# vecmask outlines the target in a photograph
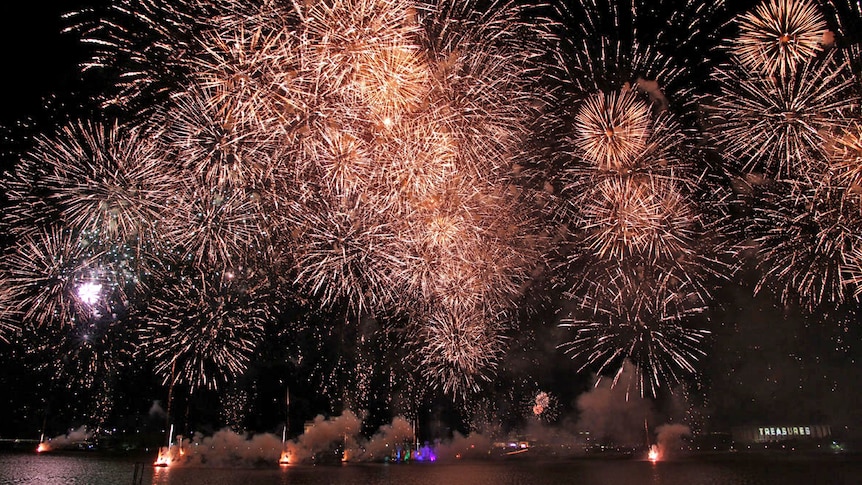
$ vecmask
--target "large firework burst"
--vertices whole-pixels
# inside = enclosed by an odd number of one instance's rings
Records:
[[[204,187],[220,188],[225,187],[242,189],[258,185],[269,177],[274,164],[268,159],[271,151],[258,126],[249,126],[250,121],[245,115],[247,104],[240,104],[236,98],[221,98],[217,92],[194,88],[176,97],[174,108],[169,110],[163,117],[167,122],[166,142],[179,166],[174,168],[175,173],[180,168],[200,179]]]
[[[444,392],[457,396],[467,395],[478,390],[481,382],[489,380],[497,366],[498,360],[503,348],[503,337],[496,321],[488,321],[488,317],[478,312],[462,312],[454,313],[439,309],[429,314],[426,321],[421,322],[416,340],[419,344],[420,366],[420,374],[424,374],[430,385],[442,388]]]
[[[16,176],[3,183],[13,208],[7,214],[7,220],[16,232],[54,221],[58,221],[78,233],[92,233],[107,241],[122,241],[145,240],[152,237],[156,223],[162,215],[172,177],[162,164],[162,154],[153,137],[139,129],[126,129],[117,124],[81,123],[68,124],[52,136],[40,136],[18,166]]]
[[[575,337],[559,346],[577,362],[581,363],[581,369],[595,368],[600,375],[609,371],[619,376],[628,360],[635,364],[637,384],[641,394],[656,396],[659,389],[678,382],[686,375],[696,374],[697,361],[706,354],[702,348],[708,331],[689,327],[688,319],[702,312],[704,306],[698,302],[699,298],[689,299],[676,295],[676,305],[670,305],[665,292],[655,289],[647,279],[622,272],[597,286],[592,297],[585,300],[580,309],[575,312],[576,317],[564,319],[560,326],[572,328],[575,332]]]
[[[187,384],[191,390],[198,388],[216,389],[244,373],[264,332],[264,326],[271,320],[272,314],[268,281],[253,272],[239,268],[223,270],[219,268],[214,270],[200,269],[168,282],[154,298],[148,308],[145,325],[141,331],[142,352],[156,362],[156,373],[168,384]]]
[[[719,71],[720,92],[708,108],[710,129],[716,142],[727,158],[743,171],[764,173],[769,176],[803,178],[823,171],[825,135],[843,131],[859,99],[852,89],[854,81],[846,62],[840,63],[831,54],[823,59],[808,63],[784,77],[777,77],[753,75],[740,66],[734,65]]]
[[[816,3],[808,0],[767,0],[737,19],[740,31],[738,37],[733,43],[732,51],[743,65],[752,71],[766,76],[777,75],[782,78],[791,74],[801,65],[815,57],[822,49],[822,44],[826,30],[826,23],[822,14]]]
[[[750,242],[754,244],[758,266],[763,274],[755,289],[773,288],[785,303],[799,302],[810,309],[823,305],[837,305],[845,300],[845,273],[848,269],[848,258],[859,246],[859,229],[862,225],[862,210],[858,193],[848,193],[844,188],[827,183],[814,187],[803,184],[775,182],[764,187],[762,196],[754,209],[753,225],[749,228]]]

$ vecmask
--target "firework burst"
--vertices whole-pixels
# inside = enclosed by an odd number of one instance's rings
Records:
[[[187,384],[191,390],[198,388],[216,389],[243,374],[257,346],[264,334],[264,327],[272,318],[267,280],[259,275],[238,268],[212,271],[201,269],[166,284],[149,306],[145,325],[141,331],[142,352],[156,363],[155,372],[168,384]]]
[[[603,260],[623,261],[631,257],[649,260],[674,260],[681,255],[690,253],[694,247],[697,214],[675,184],[652,178],[635,177],[622,179],[608,178],[600,182],[590,194],[583,199],[587,205],[583,210],[585,241],[589,253]]]
[[[98,267],[97,260],[101,255],[101,250],[88,239],[72,231],[51,227],[23,235],[2,261],[2,273],[7,276],[6,282],[13,299],[20,308],[21,321],[25,325],[48,326],[76,325],[80,321],[87,321],[102,304],[102,299],[93,297],[93,292],[81,291],[82,286],[99,282],[104,276]]]
[[[552,394],[545,391],[540,391],[528,401],[529,415],[539,420],[552,422],[559,416],[559,403],[557,398]]]
[[[460,312],[456,313],[440,310],[432,312],[420,325],[416,341],[420,343],[419,352],[421,361],[420,367],[429,379],[429,384],[434,387],[441,387],[445,393],[457,396],[470,394],[478,390],[482,381],[488,382],[497,366],[498,359],[503,348],[503,340],[501,329],[495,328],[496,322],[487,322],[487,317],[478,312]]]
[[[511,2],[493,1],[489,6],[473,0],[463,2],[442,0],[429,9],[420,11],[420,22],[426,32],[422,42],[434,80],[432,98],[434,106],[444,107],[442,122],[458,147],[458,171],[479,178],[491,178],[508,171],[514,158],[525,149],[522,143],[529,124],[548,103],[543,89],[537,89],[548,52],[556,38],[549,30],[556,23],[543,17],[541,13]]]
[[[826,23],[822,14],[815,2],[804,0],[766,0],[751,11],[738,17],[739,35],[733,44],[732,51],[743,65],[750,70],[766,76],[778,75],[782,78],[793,73],[798,67],[815,57],[822,49],[821,43],[826,31]]]
[[[848,258],[859,245],[858,231],[862,224],[862,207],[857,194],[849,194],[841,187],[827,183],[814,187],[799,184],[775,182],[764,187],[760,203],[754,207],[753,224],[749,232],[757,257],[757,265],[763,274],[755,289],[769,288],[779,293],[784,303],[799,302],[810,309],[823,305],[837,305],[845,300],[845,273],[848,269]]]
[[[683,322],[702,311],[704,307],[683,299],[684,305],[668,313],[668,302],[663,291],[657,291],[643,278],[639,285],[637,279],[621,274],[598,285],[593,297],[584,301],[579,312],[583,317],[566,319],[559,325],[575,330],[575,337],[559,346],[577,362],[582,362],[581,370],[594,366],[599,374],[614,372],[616,380],[622,372],[626,362],[630,361],[636,365],[636,379],[641,395],[656,395],[659,388],[679,382],[684,375],[696,373],[697,361],[706,354],[702,348],[709,331],[689,327]]]
[[[407,298],[442,305],[453,310],[483,307],[489,312],[505,310],[521,295],[521,285],[526,281],[538,258],[541,242],[527,236],[534,227],[522,199],[523,194],[504,192],[493,186],[478,181],[460,180],[442,187],[440,192],[424,200],[402,219],[400,237],[410,252],[411,262],[399,276]],[[511,217],[500,219],[500,213],[508,213]]]
[[[153,361],[164,382],[213,389],[243,373],[263,332],[275,291],[260,269],[273,260],[284,285],[315,297],[327,310],[340,306],[360,317],[432,315],[413,319],[409,329],[432,376],[447,394],[464,395],[489,378],[503,350],[504,320],[521,294],[542,249],[527,205],[530,197],[512,178],[532,122],[547,105],[547,96],[537,86],[553,37],[535,11],[512,2],[372,0],[330,0],[319,2],[274,2],[114,0],[101,20],[90,21],[87,11],[71,16],[95,55],[84,68],[105,70],[115,85],[102,101],[155,128],[147,132],[113,127],[74,126],[39,149],[57,158],[81,152],[95,160],[58,175],[36,159],[22,161],[23,175],[9,191],[18,221],[38,222],[44,206],[54,210],[68,228],[41,237],[36,229],[20,231],[20,241],[3,264],[4,294],[23,302],[22,317],[67,322],[108,315],[122,304],[132,312],[140,295],[152,299],[141,331],[141,355]],[[113,302],[95,314],[85,306],[104,300]],[[353,364],[340,357],[332,366],[340,372]],[[29,173],[39,192],[27,193]],[[158,258],[164,266],[155,272],[149,260]],[[126,251],[134,241],[145,255]],[[365,394],[367,374],[356,379]],[[157,273],[156,285],[140,285]],[[230,269],[242,274],[231,280]]]
[[[165,139],[169,150],[181,169],[197,177],[202,185],[214,189],[250,189],[272,180],[274,149],[269,142],[270,134],[261,128],[262,124],[248,114],[254,107],[238,98],[222,96],[218,91],[195,87],[174,98],[174,107],[166,112],[163,117],[167,126]]]
[[[337,91],[343,89],[350,91],[359,89],[360,94],[370,95],[365,101],[386,97],[388,87],[390,95],[402,92],[397,87],[403,75],[413,76],[415,64],[410,46],[418,32],[414,4],[404,0],[332,0],[315,3],[304,12],[303,34],[314,41],[317,51],[315,71],[317,76]]]
[[[66,126],[53,136],[40,136],[19,165],[17,176],[4,184],[13,207],[7,217],[17,230],[47,223],[51,220],[58,220],[79,233],[93,233],[106,240],[121,241],[146,240],[155,232],[154,225],[163,212],[168,187],[172,179],[161,165],[161,153],[153,138],[139,130],[122,128],[115,123],[111,125],[74,123]]]
[[[838,64],[831,55],[819,61],[808,63],[784,77],[753,76],[738,65],[719,71],[720,93],[708,109],[710,128],[714,139],[729,160],[742,170],[748,172],[759,172],[780,177],[803,178],[813,173],[822,173],[822,164],[826,156],[824,135],[841,132],[848,123],[848,119],[858,102],[858,96],[852,92],[854,80],[846,62]]]
[[[163,243],[182,258],[199,263],[227,266],[235,265],[245,259],[255,257],[264,239],[265,234],[261,228],[260,206],[254,194],[242,191],[225,189],[221,190],[191,184],[177,190],[174,201],[176,209],[164,217],[160,223],[161,227],[159,235]]]
[[[393,301],[396,288],[392,281],[392,273],[408,262],[400,256],[405,252],[398,248],[395,235],[387,220],[380,217],[373,207],[356,204],[344,205],[344,201],[336,200],[331,202],[321,199],[303,204],[296,204],[292,211],[291,224],[294,229],[296,276],[295,283],[300,284],[311,294],[317,296],[326,307],[342,301],[358,314],[387,302]]]
[[[576,138],[574,143],[586,159],[594,162],[599,171],[620,171],[624,167],[630,166],[630,162],[645,149],[650,127],[650,108],[628,91],[624,91],[619,97],[613,94],[609,96],[599,94],[586,99],[575,121]]]

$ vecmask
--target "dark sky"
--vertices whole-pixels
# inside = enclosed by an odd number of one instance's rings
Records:
[[[723,430],[733,425],[762,422],[781,424],[796,420],[814,423],[862,423],[862,413],[856,405],[862,397],[857,384],[862,376],[858,363],[860,329],[852,310],[842,309],[831,314],[807,315],[797,309],[781,306],[769,295],[751,297],[751,287],[741,282],[732,282],[718,292],[720,301],[707,324],[713,333],[708,356],[703,363],[703,392],[707,399],[701,410],[710,416],[714,430]],[[85,5],[99,4],[105,1],[59,0],[37,1],[8,1],[0,3],[0,45],[4,47],[3,74],[0,79],[3,96],[0,112],[0,125],[11,126],[17,120],[41,116],[43,99],[55,94],[63,98],[83,87],[76,66],[83,58],[83,52],[72,34],[62,34],[61,13]],[[548,384],[566,386],[566,377],[557,375],[559,368],[547,371]],[[568,396],[566,391],[557,391],[562,396]]]
[[[60,34],[63,24],[61,13],[66,9],[60,5],[72,7],[82,3],[76,0],[65,2],[51,0],[30,2],[3,2],[0,11],[1,26],[0,31],[0,43],[4,48],[4,54],[2,83],[4,120],[19,118],[30,114],[39,108],[42,97],[55,92],[66,90],[70,83],[74,84],[77,77],[74,67],[80,59],[80,54],[73,36]]]

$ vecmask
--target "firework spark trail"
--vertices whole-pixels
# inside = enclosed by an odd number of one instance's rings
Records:
[[[750,11],[736,18],[740,30],[739,35],[733,42],[731,51],[748,70],[766,77],[777,75],[782,78],[792,74],[799,66],[814,58],[822,49],[822,43],[826,29],[826,23],[820,10],[815,3],[807,0],[766,0]]]
[[[805,64],[785,77],[766,77],[753,75],[737,64],[718,71],[720,93],[708,109],[710,130],[717,145],[723,149],[723,154],[743,172],[761,172],[779,177],[801,178],[823,172],[825,134],[842,132],[850,122],[848,118],[859,101],[853,90],[854,79],[846,62],[838,63],[831,54],[819,60]]]
[[[862,29],[862,4],[854,0],[828,0],[824,7],[824,12],[829,28],[823,42],[824,46],[833,45],[837,47],[844,53],[850,62],[852,71],[858,80],[862,81],[862,37],[860,33]]]
[[[210,270],[201,268],[181,278],[167,282],[160,293],[154,296],[149,306],[146,324],[141,331],[142,352],[156,362],[156,372],[166,384],[180,383],[189,385],[190,389],[203,388],[214,389],[244,373],[264,332],[264,327],[273,317],[266,280],[255,274],[229,270]]]
[[[48,371],[53,381],[62,386],[72,389],[80,390],[84,389],[100,391],[100,386],[106,385],[133,361],[136,346],[134,318],[119,318],[115,315],[106,315],[99,318],[91,318],[72,326],[45,328],[25,328],[20,337],[21,341],[25,342],[32,356],[35,369]]]
[[[15,293],[13,291],[13,287],[8,280],[8,276],[0,272],[0,342],[9,342],[9,336],[20,330],[21,326],[18,306]]]

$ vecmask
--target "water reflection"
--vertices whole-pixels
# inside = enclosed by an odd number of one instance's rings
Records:
[[[147,462],[141,484],[148,485],[313,485],[322,483],[352,485],[381,485],[388,484],[411,485],[504,485],[509,484],[558,485],[576,483],[580,485],[635,484],[665,485],[674,484],[699,485],[762,485],[778,483],[785,485],[834,484],[862,484],[862,462],[854,456],[822,456],[790,459],[785,456],[732,456],[651,462],[647,460],[604,460],[596,459],[538,463],[526,461],[441,463],[383,464],[368,463],[327,466],[296,465],[255,469],[152,467],[152,457],[127,458],[105,457],[95,453],[55,454],[38,454],[32,453],[0,454],[0,485],[125,485],[133,482],[135,463]]]

